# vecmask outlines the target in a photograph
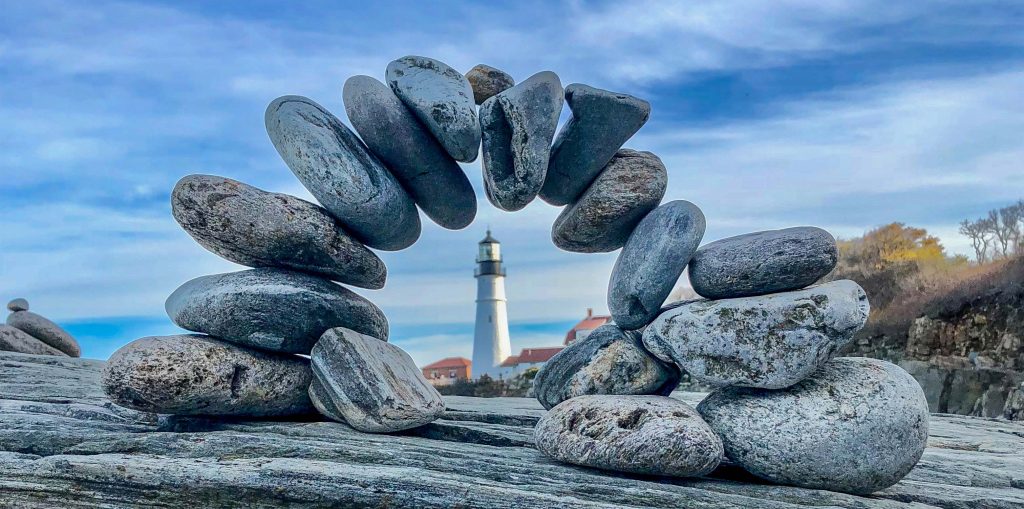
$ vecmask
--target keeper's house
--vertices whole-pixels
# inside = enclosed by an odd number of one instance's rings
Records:
[[[435,362],[422,368],[422,373],[427,380],[433,385],[438,386],[448,385],[454,383],[458,380],[468,380],[471,376],[471,360],[460,357],[450,357]]]

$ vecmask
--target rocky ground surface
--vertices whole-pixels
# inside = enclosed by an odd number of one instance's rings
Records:
[[[363,506],[374,507],[629,507],[772,508],[813,507],[870,508],[1024,508],[1024,423],[940,414],[932,416],[928,447],[916,468],[898,484],[868,497],[764,484],[726,464],[704,479],[676,479],[616,474],[561,464],[543,456],[532,446],[532,428],[545,411],[534,399],[445,397],[448,409],[439,421],[396,435],[370,435],[311,415],[305,422],[235,421],[168,417],[128,410],[112,405],[99,387],[102,361],[0,352],[0,507],[291,507]],[[675,396],[695,406],[704,394],[676,392]]]

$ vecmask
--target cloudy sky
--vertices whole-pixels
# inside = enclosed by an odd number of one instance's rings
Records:
[[[365,74],[382,79],[387,62],[408,54],[431,56],[464,71],[481,62],[503,69],[519,80],[544,69],[558,73],[564,85],[577,82],[643,97],[652,103],[651,120],[626,146],[656,152],[670,169],[668,198],[689,200],[701,206],[709,222],[705,242],[749,231],[807,224],[823,226],[838,236],[852,236],[894,220],[928,228],[953,252],[967,253],[968,245],[955,231],[959,220],[1024,197],[1024,9],[1019,2],[764,1],[676,2],[515,2],[503,7],[491,2],[296,2],[140,2],[0,1],[0,205],[0,298],[27,297],[35,310],[60,322],[81,339],[85,356],[103,358],[130,339],[176,331],[163,312],[163,300],[181,283],[199,275],[239,269],[197,246],[171,219],[168,195],[176,180],[189,173],[221,174],[266,189],[311,198],[273,150],[262,125],[264,109],[277,95],[307,95],[344,118],[341,90],[347,76]],[[560,253],[550,242],[550,226],[559,210],[538,201],[515,215],[497,211],[483,198],[479,163],[464,166],[478,192],[482,208],[474,225],[454,233],[425,221],[422,239],[408,251],[381,254],[391,270],[385,290],[361,292],[388,312],[395,340],[423,364],[447,355],[470,356],[475,285],[472,276],[475,245],[489,224],[503,243],[514,349],[557,343],[588,306],[604,312],[607,280],[615,256]]]

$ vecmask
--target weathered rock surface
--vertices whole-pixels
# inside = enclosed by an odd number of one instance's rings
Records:
[[[624,149],[617,152],[597,178],[576,201],[564,208],[552,226],[552,239],[555,245],[567,251],[590,253],[612,251],[623,246],[638,223],[659,204],[667,189],[667,171],[659,158],[651,153]]]
[[[473,92],[474,100],[477,105],[481,105],[488,99],[514,86],[515,84],[514,79],[508,74],[496,68],[483,64],[478,64],[468,71],[465,75],[471,86]]]
[[[552,140],[556,129],[563,102],[561,83],[557,75],[549,70],[536,74],[519,84],[487,100],[480,109],[483,149],[483,172],[485,187],[489,200],[497,207],[507,211],[521,210],[536,197],[545,178]]]
[[[722,438],[728,458],[753,474],[774,482],[818,489],[867,494],[892,486],[910,472],[925,450],[928,434],[928,406],[920,387],[910,375],[892,363],[868,358],[836,358],[811,377],[788,389],[773,391],[744,388],[728,388],[714,392],[698,406],[699,412]]]
[[[561,403],[541,418],[535,429],[535,441],[539,450],[560,461],[614,471],[680,477],[698,477],[711,473],[723,459],[723,448],[721,440],[701,418],[693,408],[679,400],[662,396],[585,395]]]
[[[568,399],[585,395],[607,394],[618,395],[668,395],[678,385],[680,373],[674,365],[664,363],[643,349],[639,332],[624,331],[615,324],[606,324],[594,330],[583,339],[572,342],[563,350],[547,361],[535,377],[533,388],[540,403],[548,409]]]
[[[643,331],[643,342],[648,351],[666,362],[674,362],[695,378],[712,387],[735,386],[781,389],[801,381],[833,357],[866,322],[869,310],[867,298],[860,286],[850,280],[841,280],[798,291],[718,301],[696,300],[682,303],[666,310]]]
[[[477,212],[476,195],[466,175],[455,161],[388,86],[368,76],[353,76],[344,83],[343,97],[348,118],[367,146],[386,166],[428,217],[441,226],[450,229],[460,229],[470,225]]]
[[[687,201],[677,200],[663,204],[645,216],[635,228],[618,256],[610,279],[608,293],[608,305],[615,323],[624,329],[635,330],[648,324],[656,317],[699,245],[706,228],[704,215],[697,206]]]
[[[447,409],[441,420],[397,435],[369,435],[333,422],[259,422],[165,418],[112,405],[100,388],[101,361],[0,352],[0,506],[23,508],[78,507],[308,507],[341,506],[529,508],[542,507],[676,507],[690,505],[707,509],[838,507],[848,509],[878,509],[1012,507],[1024,506],[1024,424],[962,416],[936,415],[931,418],[929,445],[916,467],[900,482],[869,497],[752,482],[734,468],[720,467],[711,478],[666,480],[608,473],[564,465],[546,458],[531,446],[533,426],[545,412],[536,399],[445,397]],[[704,395],[696,393],[674,393],[694,406]]]
[[[329,417],[345,422],[357,430],[374,433],[399,431],[423,425],[438,419],[444,411],[445,405],[439,393],[424,377],[409,355],[398,347],[344,328],[334,328],[325,332],[312,351],[311,358],[317,385],[310,389],[310,395],[318,410]]]
[[[650,114],[650,103],[629,95],[611,92],[579,84],[572,84],[565,88],[564,97],[572,112],[572,116],[558,133],[551,150],[551,157],[546,180],[540,194],[541,198],[553,205],[560,206],[573,202],[584,192],[627,140],[645,124]]]
[[[67,354],[14,327],[7,325],[0,325],[0,351],[7,351],[27,354],[61,356],[67,356]]]
[[[308,354],[323,332],[333,327],[346,327],[386,341],[388,337],[388,322],[383,312],[371,302],[340,285],[306,274],[278,269],[264,268],[204,276],[186,282],[168,297],[165,306],[168,316],[182,328],[207,334],[227,341],[272,351]]]
[[[411,246],[419,236],[421,227],[415,204],[395,178],[349,129],[323,107],[309,99],[297,96],[284,96],[273,101],[266,110],[265,121],[268,135],[285,163],[317,200],[349,231],[365,245],[381,250],[399,250]]]
[[[78,342],[66,331],[61,327],[47,318],[27,310],[25,311],[15,311],[8,316],[6,324],[22,331],[36,339],[72,357],[80,357],[81,351]]]
[[[7,305],[7,309],[13,312],[22,311],[29,311],[29,304],[26,299],[22,298],[17,298],[10,301]]]
[[[294,355],[269,353],[245,348],[202,335],[175,335],[139,339],[117,350],[111,357],[103,372],[102,381],[104,390],[115,404],[140,411],[184,415],[267,416],[307,414],[313,410],[306,391],[312,378],[308,360]]]
[[[388,63],[385,80],[395,93],[433,134],[450,155],[458,161],[471,162],[477,157],[481,139],[480,129],[474,99],[474,93],[469,81],[460,73],[446,64],[430,58],[417,56],[407,56]]]
[[[190,175],[178,180],[171,197],[173,215],[183,229],[205,248],[228,260],[252,267],[276,267],[312,273],[344,283],[366,288],[378,289],[384,286],[387,273],[385,264],[371,251],[346,233],[323,208],[290,195],[268,192],[228,178],[208,175]]]
[[[689,279],[696,293],[710,299],[734,298],[794,290],[809,286],[830,272],[837,264],[838,254],[835,239],[825,230],[814,227],[796,227],[784,229],[751,233],[723,239],[701,247],[694,256],[689,267]]]

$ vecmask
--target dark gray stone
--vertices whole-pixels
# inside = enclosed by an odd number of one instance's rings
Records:
[[[166,414],[189,415],[274,416],[308,414],[314,410],[306,392],[313,377],[307,359],[298,356],[257,351],[201,335],[175,335],[138,339],[119,349],[111,356],[102,373],[102,388],[114,403],[136,410]]]
[[[751,233],[723,239],[700,247],[689,264],[689,278],[695,292],[707,298],[715,299],[751,296],[800,289],[812,284],[832,270],[837,263],[838,255],[835,239],[825,230],[814,227],[796,227],[784,229]]]
[[[7,325],[0,325],[0,351],[5,351],[37,355],[67,356],[67,354],[45,343],[23,331],[14,327]]]
[[[475,104],[480,105],[488,99],[514,86],[515,84],[514,79],[506,73],[493,67],[483,64],[478,64],[468,71],[465,75],[471,86],[473,93]]]
[[[57,324],[46,318],[30,311],[17,311],[10,314],[6,321],[7,325],[18,329],[38,340],[72,357],[81,357],[81,350],[79,344],[70,334]]]
[[[555,407],[541,418],[535,429],[535,442],[540,451],[560,461],[613,471],[679,477],[698,477],[712,472],[723,459],[723,443],[692,407],[679,400],[662,396],[585,395],[568,400]]]
[[[265,268],[198,277],[185,283],[169,296],[165,305],[167,313],[176,324],[188,330],[204,333],[227,341],[271,351],[308,354],[321,335],[332,327],[347,327],[385,341],[388,337],[388,322],[383,312],[370,301],[337,284],[306,274],[278,269]]]
[[[667,171],[659,158],[653,153],[622,149],[611,160],[597,178],[577,200],[564,208],[552,226],[552,239],[555,245],[566,251],[590,253],[614,251],[624,245],[635,227],[648,213],[657,207],[665,193],[667,185]]]
[[[421,227],[415,204],[395,178],[352,132],[328,111],[310,99],[297,96],[284,96],[275,100],[268,106],[265,116],[266,129],[276,149],[286,164],[316,199],[358,239],[367,246],[384,250],[399,250],[410,246],[418,239]]]
[[[452,157],[461,162],[472,162],[477,158],[481,137],[472,87],[466,77],[446,64],[430,58],[417,56],[407,56],[388,63],[385,80],[395,93],[429,130]]]
[[[231,261],[252,267],[277,267],[312,273],[351,285],[375,289],[383,288],[386,280],[386,266],[375,254],[346,233],[323,208],[290,195],[268,192],[228,178],[206,175],[190,175],[181,179],[174,188],[171,199],[173,215],[183,229],[205,248]]]
[[[17,298],[10,301],[7,305],[7,309],[13,312],[20,311],[29,311],[29,304],[27,300],[23,298]]]
[[[639,333],[621,330],[616,324],[606,324],[594,330],[583,339],[576,340],[546,362],[535,377],[533,387],[537,398],[544,407],[549,409],[568,399],[591,394],[631,395],[669,395],[679,382],[680,373],[674,365],[664,363],[650,354],[643,348]]]
[[[548,71],[535,74],[523,82],[489,99],[480,108],[480,119],[483,139],[483,174],[486,193],[491,203],[502,210],[513,211],[522,209],[536,197],[545,178],[550,150],[550,145],[556,129],[563,102],[561,84],[557,75]]]
[[[712,301],[703,299],[687,302],[664,311],[643,332],[643,342],[648,351],[664,361],[673,362],[699,381],[712,387],[737,386],[779,389],[790,386],[806,378],[852,340],[853,336],[866,322],[869,310],[867,297],[859,285],[850,280],[840,280],[797,291],[760,296]]]
[[[625,94],[611,92],[580,84],[570,84],[563,93],[573,114],[559,132],[552,147],[546,180],[540,192],[541,198],[553,205],[560,206],[573,202],[586,190],[623,144],[645,124],[650,114],[650,103]]]
[[[310,394],[316,407],[326,416],[348,424],[357,430],[374,433],[391,432],[413,428],[437,420],[445,411],[445,404],[437,390],[426,380],[409,355],[398,347],[344,328],[334,328],[325,332],[314,348],[311,355],[313,370],[318,385],[311,387]]]
[[[387,85],[367,76],[353,76],[345,82],[343,96],[348,118],[367,146],[387,167],[404,187],[427,216],[443,228],[460,229],[469,225],[476,215],[477,205],[475,192],[465,173],[453,159]]]
[[[656,317],[700,243],[706,228],[704,215],[697,206],[687,201],[678,200],[663,204],[645,216],[635,228],[618,256],[610,278],[608,293],[608,305],[615,323],[624,329],[633,330],[643,328]]]
[[[827,364],[813,376],[785,390],[729,388],[714,392],[698,406],[698,410],[723,441],[727,458],[751,473],[775,483],[859,494],[868,494],[891,486],[907,475],[922,456],[928,439],[929,414],[926,400],[917,382],[899,367],[884,361],[865,358],[837,358]]]

